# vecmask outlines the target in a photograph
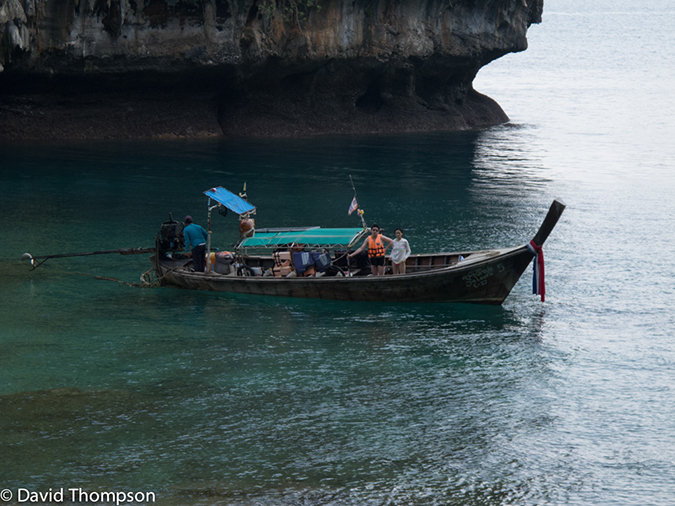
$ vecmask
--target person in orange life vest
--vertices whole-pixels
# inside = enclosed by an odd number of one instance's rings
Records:
[[[368,250],[368,255],[371,265],[371,269],[372,275],[384,275],[385,269],[385,251],[393,244],[393,240],[381,234],[379,226],[375,224],[371,226],[371,235],[365,239],[363,244],[360,248],[348,255],[348,258],[351,258],[362,252],[366,247]],[[386,247],[384,246],[382,240],[388,243]]]

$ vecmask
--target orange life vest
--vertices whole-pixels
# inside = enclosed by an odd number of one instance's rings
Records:
[[[372,236],[368,236],[368,257],[370,258],[377,257],[381,257],[385,256],[385,249],[382,242],[381,235],[382,234],[378,234],[377,238],[373,241]]]

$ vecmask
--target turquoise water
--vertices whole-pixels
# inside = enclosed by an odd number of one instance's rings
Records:
[[[675,496],[675,370],[673,265],[675,204],[675,148],[670,138],[675,108],[670,89],[674,77],[670,4],[548,1],[542,25],[531,27],[528,51],[501,59],[481,71],[474,86],[503,105],[513,122],[481,132],[259,141],[176,141],[0,147],[0,206],[4,243],[0,264],[0,490],[80,488],[89,491],[153,491],[159,504],[227,505],[669,505]],[[258,206],[257,226],[300,225],[354,226],[359,222],[346,214],[352,196],[351,173],[367,220],[391,231],[401,225],[415,252],[518,245],[531,239],[554,196],[569,205],[546,245],[547,302],[531,295],[527,272],[502,307],[431,304],[350,303],[241,296],[132,286],[91,276],[109,277],[133,284],[150,266],[146,256],[103,256],[50,260],[34,272],[18,259],[26,250],[34,255],[150,246],[161,221],[190,214],[205,225],[205,190],[217,184],[238,191],[246,180],[250,200]],[[236,219],[214,217],[214,242],[226,248],[234,238]]]

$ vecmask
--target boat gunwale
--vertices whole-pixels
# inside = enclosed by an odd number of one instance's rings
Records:
[[[443,266],[433,268],[420,272],[414,272],[398,275],[392,275],[374,276],[370,275],[360,276],[327,276],[317,277],[311,276],[307,277],[241,276],[211,272],[201,272],[188,271],[180,267],[170,267],[162,266],[165,270],[163,276],[174,274],[178,277],[190,278],[195,280],[212,281],[262,283],[296,282],[303,281],[313,283],[323,283],[336,282],[340,283],[360,281],[369,283],[373,282],[388,283],[437,276],[448,273],[454,273],[479,268],[483,264],[491,263],[527,252],[532,255],[525,244],[516,247],[485,250],[445,253],[424,254],[414,255],[420,257],[433,257],[459,255],[477,255],[493,252],[500,252],[495,255],[479,258],[469,258],[453,265]]]

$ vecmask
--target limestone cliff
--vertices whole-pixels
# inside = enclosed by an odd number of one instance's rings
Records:
[[[302,135],[332,132],[373,132],[478,128],[507,120],[497,103],[473,90],[472,82],[480,67],[505,54],[527,49],[526,32],[531,23],[540,22],[544,0],[0,0],[0,138],[98,138],[217,134],[236,135]]]

